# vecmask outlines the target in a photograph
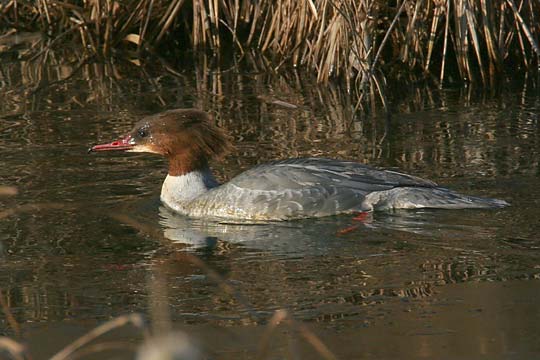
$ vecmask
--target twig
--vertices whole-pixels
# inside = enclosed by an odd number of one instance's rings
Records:
[[[370,78],[373,75],[374,69],[376,65],[384,47],[393,29],[396,25],[399,18],[408,0],[404,0],[394,18],[392,22],[387,30],[383,39],[380,44],[369,70],[369,74]]]
[[[129,342],[113,341],[108,342],[104,342],[87,346],[76,353],[70,356],[69,360],[73,360],[87,356],[91,354],[95,354],[101,352],[115,350],[127,350],[132,352],[136,352],[138,348],[135,344]]]
[[[12,186],[0,186],[0,196],[12,196],[17,194],[18,192],[17,188]],[[0,129],[1,132],[3,130],[1,129]]]
[[[74,69],[72,70],[70,74],[65,77],[65,78],[48,82],[42,84],[38,84],[35,88],[29,91],[29,95],[33,95],[47,87],[49,87],[56,84],[62,83],[68,80],[72,77],[81,69],[83,65],[87,63],[90,59],[89,57],[84,57],[86,58],[81,59]]]
[[[25,347],[21,344],[9,338],[5,337],[0,337],[0,349],[4,349],[5,351],[9,352],[13,359],[17,360],[21,360],[30,359],[26,355]]]
[[[0,288],[0,306],[1,306],[4,313],[9,324],[14,331],[16,336],[20,338],[20,326],[13,315],[7,302]]]
[[[439,80],[440,85],[442,86],[444,78],[446,60],[448,41],[449,24],[450,20],[450,5],[451,1],[450,0],[446,0],[447,7],[446,8],[446,14],[445,31],[443,49],[442,59],[441,66],[441,70]]]
[[[259,352],[255,359],[263,359],[267,357],[268,349],[271,337],[278,325],[284,320],[288,317],[287,311],[283,309],[280,309],[276,311],[275,310],[274,314],[267,324],[264,334],[263,334],[259,344]]]
[[[105,323],[93,329],[89,332],[76,340],[54,355],[50,360],[64,360],[72,357],[75,352],[83,346],[104,334],[114,329],[130,324],[140,329],[146,337],[148,335],[147,328],[142,316],[138,314],[130,314],[126,315],[120,316]]]
[[[527,38],[528,39],[531,46],[537,55],[538,56],[540,56],[540,50],[534,39],[534,38],[528,27],[525,23],[518,10],[514,1],[512,0],[507,0],[514,13],[514,15],[516,19],[521,26],[521,27]]]

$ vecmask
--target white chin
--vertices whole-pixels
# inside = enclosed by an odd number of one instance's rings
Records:
[[[159,153],[155,151],[155,150],[148,146],[142,145],[137,145],[132,148],[126,151],[129,152],[139,152],[150,153],[159,154]]]

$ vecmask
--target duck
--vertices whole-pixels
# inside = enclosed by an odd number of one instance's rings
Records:
[[[136,123],[130,132],[116,141],[92,146],[88,152],[122,151],[151,153],[163,156],[168,159],[168,173],[163,183],[160,198],[164,205],[176,213],[194,218],[251,221],[280,221],[402,209],[489,209],[506,207],[510,204],[503,200],[464,195],[440,186],[433,181],[391,170],[378,168],[352,161],[313,157],[278,160],[258,165],[241,173],[223,184],[218,183],[213,175],[209,165],[211,161],[218,161],[232,149],[232,141],[225,131],[216,125],[209,114],[199,109],[188,108],[170,110],[144,117]]]

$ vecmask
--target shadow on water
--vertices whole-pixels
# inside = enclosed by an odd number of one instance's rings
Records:
[[[539,353],[540,317],[536,304],[539,287],[539,200],[538,179],[540,99],[533,82],[504,92],[504,96],[479,94],[471,90],[434,90],[418,87],[393,101],[396,111],[391,118],[354,112],[349,94],[337,84],[319,88],[310,76],[297,71],[281,76],[268,73],[255,57],[224,68],[194,64],[173,64],[174,73],[157,64],[136,66],[132,64],[85,65],[67,79],[73,68],[50,57],[49,61],[37,64],[16,60],[0,62],[0,162],[0,247],[0,290],[20,331],[15,331],[9,320],[0,316],[0,334],[24,339],[39,359],[50,356],[86,330],[121,314],[141,312],[151,319],[154,327],[172,328],[189,333],[204,353],[221,358],[261,358],[261,339],[266,339],[269,358],[310,358],[323,355],[312,347],[300,327],[275,326],[272,337],[265,337],[269,322],[280,308],[311,329],[338,356],[344,358],[461,358],[523,356]],[[211,165],[223,181],[246,168],[270,159],[313,155],[351,159],[380,167],[393,168],[433,180],[464,193],[504,199],[513,205],[509,208],[491,211],[410,211],[377,213],[359,223],[346,216],[272,224],[222,224],[182,218],[159,206],[158,196],[166,165],[161,159],[140,155],[88,156],[85,149],[92,143],[109,140],[127,131],[139,116],[164,109],[193,106],[208,110],[236,140],[236,150],[222,162]],[[139,343],[141,334],[121,331],[111,339]]]

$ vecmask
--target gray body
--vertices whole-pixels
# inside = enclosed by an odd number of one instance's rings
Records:
[[[217,185],[208,169],[179,176],[168,176],[164,183],[161,198],[166,205],[177,212],[193,217],[215,218],[260,221],[285,220],[328,216],[337,214],[396,209],[435,208],[447,209],[492,208],[503,207],[509,204],[501,200],[462,195],[441,187],[431,181],[389,170],[380,170],[354,162],[320,158],[300,158],[273,162],[260,165],[242,173],[223,185]]]

